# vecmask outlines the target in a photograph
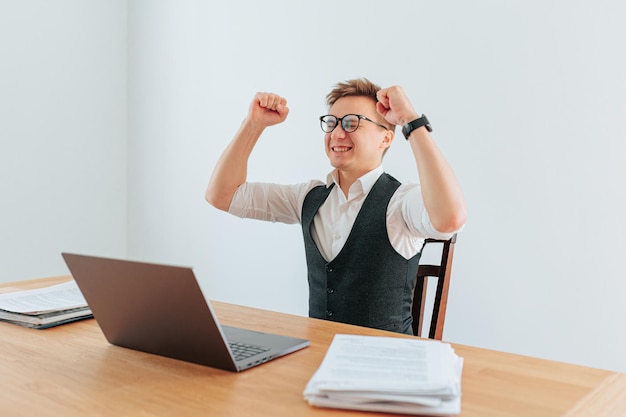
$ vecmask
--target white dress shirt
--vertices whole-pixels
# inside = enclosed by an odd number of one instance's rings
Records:
[[[350,187],[347,199],[339,187],[336,169],[327,175],[326,187],[336,184],[314,218],[312,235],[321,253],[328,262],[334,259],[346,242],[355,220],[369,192],[384,170],[380,166],[361,177]],[[228,212],[239,217],[292,224],[301,222],[302,205],[306,196],[311,189],[324,183],[319,180],[312,180],[306,183],[287,185],[245,182],[236,191]],[[420,185],[408,183],[400,185],[388,204],[386,221],[389,240],[395,250],[408,260],[422,249],[424,238],[448,239],[455,233],[442,233],[433,228],[423,202]]]

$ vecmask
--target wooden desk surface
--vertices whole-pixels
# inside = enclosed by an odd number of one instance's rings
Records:
[[[0,322],[0,416],[231,416],[235,417],[250,416],[376,416],[385,414],[320,409],[309,406],[302,397],[304,387],[321,362],[335,333],[404,336],[381,331],[217,302],[212,304],[223,324],[273,332],[311,340],[311,347],[240,373],[233,373],[113,346],[107,343],[95,321],[91,319],[45,330],[35,330]],[[455,351],[464,358],[461,416],[465,417],[620,416],[626,415],[626,375],[619,373],[454,344]],[[32,288],[69,279],[69,276],[0,285],[0,292]]]

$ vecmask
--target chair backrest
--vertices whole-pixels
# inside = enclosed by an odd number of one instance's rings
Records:
[[[448,293],[454,251],[457,235],[455,234],[451,239],[447,240],[425,239],[425,246],[431,244],[438,243],[442,244],[441,258],[439,264],[419,264],[416,285],[414,290],[412,303],[413,331],[415,335],[421,336],[425,317],[425,308],[430,277],[435,278],[437,283],[436,290],[434,296],[432,312],[428,337],[432,339],[442,340],[447,305]]]

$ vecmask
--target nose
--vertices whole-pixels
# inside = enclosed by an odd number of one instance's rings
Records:
[[[341,123],[338,123],[338,124],[335,128],[330,134],[332,139],[344,138],[346,135],[346,133]]]

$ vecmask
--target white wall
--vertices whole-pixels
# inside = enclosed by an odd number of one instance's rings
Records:
[[[444,339],[451,341],[626,372],[626,336],[621,332],[626,281],[619,261],[626,250],[626,198],[623,183],[626,170],[626,61],[623,52],[625,5],[610,0],[497,2],[335,1],[300,2],[271,0],[226,2],[137,0],[129,2],[128,194],[123,193],[123,176],[111,178],[123,170],[123,145],[116,141],[118,153],[105,161],[71,170],[77,156],[93,156],[107,152],[114,128],[101,120],[120,120],[110,105],[124,100],[92,99],[84,106],[41,106],[35,114],[43,121],[51,113],[81,113],[79,118],[59,117],[53,140],[63,143],[79,122],[93,142],[69,156],[63,147],[46,147],[47,156],[25,161],[30,170],[1,153],[3,171],[10,161],[12,182],[3,173],[2,274],[40,268],[23,277],[57,274],[57,245],[96,254],[122,250],[126,241],[128,258],[192,265],[211,298],[306,315],[306,274],[299,227],[240,220],[211,208],[202,198],[213,165],[239,125],[256,90],[276,91],[288,97],[291,112],[286,123],[268,130],[253,155],[249,171],[251,180],[293,182],[322,177],[328,172],[317,116],[324,112],[324,96],[336,81],[365,75],[381,85],[403,84],[419,110],[427,114],[435,127],[434,136],[459,175],[469,206],[469,221],[458,241]],[[62,89],[53,82],[40,82],[45,90],[81,96],[95,78],[102,84],[96,95],[114,94],[121,83],[117,72],[101,69],[125,52],[121,40],[110,61],[98,54],[87,61],[78,58],[83,48],[67,46],[80,41],[71,35],[62,55],[47,53],[52,67],[78,62],[88,70],[72,72]],[[44,54],[72,19],[65,16],[64,25],[48,24],[46,17],[26,31],[19,26],[0,26],[13,40],[34,33],[42,40],[30,44],[30,54]],[[98,33],[109,41],[125,11],[102,13],[107,2],[87,4],[79,14],[84,29],[112,24]],[[384,163],[387,170],[402,180],[417,180],[407,145],[399,134]],[[4,214],[4,206],[41,187],[29,173],[46,166],[44,198],[37,194]],[[61,212],[68,243],[31,248],[21,237],[57,239]],[[128,239],[124,240],[119,222],[108,217],[128,196]],[[10,100],[0,98],[4,111],[24,95],[15,93]],[[41,147],[43,142],[43,128],[28,136]],[[18,131],[12,120],[29,115],[24,108],[10,117],[13,132]],[[15,156],[27,151],[14,140],[9,148]],[[94,180],[107,196],[95,203]],[[24,82],[28,72],[13,69],[10,76]],[[46,217],[21,214],[45,206]],[[13,84],[2,74],[2,92]],[[9,10],[27,12],[27,6],[11,6]],[[60,178],[71,183],[59,189]],[[22,234],[12,225],[21,222]],[[12,51],[13,61],[23,56]],[[2,45],[13,45],[2,36]]]
[[[268,130],[255,151],[249,169],[250,180],[292,182],[324,177],[328,169],[316,116],[324,113],[323,98],[336,81],[363,75],[383,85],[403,84],[419,110],[427,114],[435,127],[434,136],[453,165],[463,185],[469,206],[469,221],[458,241],[445,336],[447,340],[565,361],[625,371],[626,336],[619,330],[626,314],[624,270],[619,262],[626,250],[626,201],[622,179],[626,177],[626,60],[621,52],[626,34],[622,21],[626,6],[610,1],[441,2],[389,1],[332,1],[298,2],[273,0],[264,2],[136,1],[130,7],[131,59],[131,126],[129,194],[129,257],[192,265],[212,298],[306,315],[306,274],[299,227],[240,220],[211,208],[203,200],[203,191],[215,161],[238,127],[256,90],[275,91],[288,97],[291,113],[285,124]],[[386,159],[385,168],[402,180],[417,180],[407,144],[399,135]]]
[[[12,281],[68,273],[60,255],[61,251],[84,251],[122,255],[126,250],[126,138],[127,134],[126,41],[127,35],[126,2],[121,0],[91,1],[78,0],[36,1],[0,1],[0,282]]]

